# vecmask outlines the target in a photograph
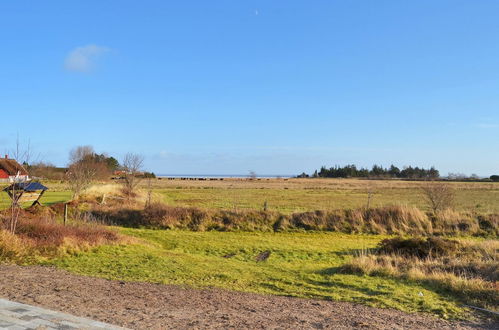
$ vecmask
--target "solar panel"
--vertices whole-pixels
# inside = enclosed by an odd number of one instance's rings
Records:
[[[40,190],[48,190],[48,187],[47,187],[42,184],[38,182],[23,182],[21,183],[16,183],[4,189],[4,191],[21,190],[28,192],[32,192]]]

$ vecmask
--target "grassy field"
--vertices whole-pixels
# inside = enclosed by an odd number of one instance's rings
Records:
[[[215,287],[259,293],[357,302],[373,306],[390,307],[412,312],[417,311],[429,312],[445,317],[460,318],[463,314],[459,302],[441,292],[434,291],[417,283],[394,279],[339,273],[337,268],[361,250],[373,247],[384,237],[379,236],[347,235],[336,233],[258,233],[196,232],[130,229],[122,229],[122,233],[139,238],[138,243],[129,245],[102,246],[93,250],[54,260],[48,263],[79,274],[129,281],[141,281],[202,287]],[[255,262],[256,255],[266,250],[272,251],[267,261]]]
[[[356,302],[379,307],[390,307],[411,312],[420,311],[433,313],[443,317],[458,318],[466,315],[461,307],[463,302],[440,287],[417,281],[394,277],[349,274],[338,271],[341,266],[366,249],[375,247],[384,237],[375,235],[351,235],[329,232],[290,233],[236,232],[195,232],[172,230],[120,229],[123,234],[134,237],[135,243],[103,245],[89,250],[75,250],[55,258],[45,258],[41,261],[80,274],[129,281],[142,281],[183,285],[194,287],[218,287],[227,289],[260,293]],[[277,179],[261,180],[227,179],[220,181],[163,180],[142,181],[138,207],[142,211],[143,198],[150,187],[154,198],[172,206],[191,206],[209,209],[261,210],[266,200],[268,209],[286,213],[315,210],[349,209],[366,206],[368,193],[372,192],[371,206],[408,205],[428,210],[421,189],[422,182],[340,179]],[[456,209],[484,213],[499,212],[499,183],[451,183],[456,193]],[[50,189],[42,198],[44,205],[70,200],[71,194],[62,182],[45,182]],[[95,198],[116,188],[99,184],[86,193]],[[260,263],[254,259],[263,251],[271,251],[269,259]],[[8,195],[0,192],[0,209],[8,206]]]
[[[367,191],[363,191],[359,189],[352,190],[314,189],[296,189],[238,188],[168,188],[153,190],[162,196],[164,202],[170,205],[179,206],[192,206],[204,208],[233,209],[262,209],[266,200],[269,209],[284,213],[288,213],[317,210],[350,209],[366,206],[368,197]],[[461,211],[468,210],[474,210],[484,213],[499,212],[499,189],[488,190],[477,188],[479,189],[456,190],[456,209]],[[369,204],[374,207],[389,205],[404,205],[415,206],[423,210],[427,209],[427,205],[421,192],[415,188],[383,188],[374,193]]]
[[[419,182],[375,180],[340,179],[273,179],[260,181],[235,179],[221,181],[181,181],[177,180],[156,182],[153,191],[161,195],[166,203],[172,205],[227,209],[262,209],[266,200],[269,209],[285,213],[319,210],[343,209],[363,207],[367,204],[368,192],[372,192],[371,207],[397,204],[415,206],[424,210],[428,208],[420,188],[423,183]],[[499,184],[493,183],[451,183],[456,193],[456,210],[474,210],[484,213],[499,212]]]
[[[191,206],[205,208],[227,209],[231,210],[250,209],[261,210],[266,201],[269,210],[288,213],[316,210],[347,209],[362,207],[367,204],[368,192],[372,192],[371,206],[400,205],[415,206],[423,210],[428,209],[420,188],[423,182],[415,182],[387,180],[329,179],[266,179],[258,180],[236,179],[226,179],[222,181],[195,181],[167,180],[163,179],[151,181],[152,190],[156,198],[172,206]],[[464,183],[454,182],[450,185],[455,188],[456,196],[455,208],[459,211],[476,211],[482,213],[499,213],[499,183]],[[65,184],[58,182],[45,182],[50,189],[42,199],[42,203],[46,205],[57,202],[61,202],[69,199],[71,195]],[[0,195],[0,208],[5,208],[8,204],[8,196],[3,191]],[[148,180],[143,180],[141,186],[142,190],[147,190]]]

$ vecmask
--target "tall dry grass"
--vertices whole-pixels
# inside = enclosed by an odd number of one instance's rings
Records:
[[[365,274],[371,276],[382,276],[400,278],[423,283],[429,285],[435,289],[451,293],[466,304],[498,311],[499,291],[499,240],[490,240],[478,242],[462,241],[453,241],[440,238],[412,238],[408,239],[396,238],[383,241],[380,245],[378,251],[373,253],[364,253],[354,258],[341,268],[344,272]]]
[[[271,211],[249,211],[245,210],[235,211],[211,209],[203,209],[191,207],[174,207],[159,203],[153,203],[147,207],[115,205],[94,205],[88,212],[94,218],[108,224],[136,227],[145,227],[165,229],[171,229],[175,228],[199,231],[211,230],[230,231],[281,231],[292,230],[335,231],[347,233],[358,233],[400,235],[469,235],[498,236],[497,216],[485,216],[477,217],[452,211],[447,211],[433,215],[429,215],[414,207],[402,206],[389,206],[365,209],[304,212],[288,215]]]

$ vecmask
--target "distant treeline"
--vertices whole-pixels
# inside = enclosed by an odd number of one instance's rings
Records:
[[[317,170],[311,175],[312,177],[331,178],[392,178],[415,179],[436,179],[440,177],[439,171],[433,167],[428,169],[417,167],[407,166],[401,169],[393,165],[391,165],[388,169],[378,165],[374,165],[371,169],[365,168],[359,168],[355,165],[348,165],[344,166],[335,166],[330,168],[322,167],[318,172]],[[307,173],[302,173],[297,177],[311,177]]]

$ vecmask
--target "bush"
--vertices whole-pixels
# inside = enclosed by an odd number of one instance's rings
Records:
[[[452,208],[454,204],[455,200],[455,193],[449,184],[438,182],[429,182],[421,187],[423,194],[429,206],[434,213],[448,209]]]
[[[489,215],[480,215],[477,217],[479,228],[486,234],[494,236],[499,236],[499,215],[495,214],[491,214]]]
[[[5,221],[2,222],[3,227],[0,227],[0,260],[14,262],[26,262],[34,258],[61,255],[87,249],[102,244],[108,244],[117,242],[121,239],[117,233],[101,225],[84,223],[74,223],[65,225],[56,222],[51,211],[38,207],[27,211],[23,211],[19,221],[15,235],[9,233],[5,228]],[[36,214],[45,214],[52,215],[45,217],[39,216]]]
[[[35,220],[29,219],[20,221],[17,230],[16,235],[22,239],[29,239],[33,246],[44,248],[58,247],[64,244],[65,241],[69,239],[78,244],[85,245],[96,245],[107,242],[118,241],[118,236],[115,232],[98,225],[82,224],[73,224],[63,225],[52,220],[42,219]]]
[[[383,240],[379,245],[380,252],[387,254],[393,254],[405,256],[417,257],[421,259],[431,257],[446,257],[455,256],[458,250],[461,246],[459,242],[452,240],[435,237],[421,238],[410,238],[406,239],[398,237],[399,238],[387,239]]]

